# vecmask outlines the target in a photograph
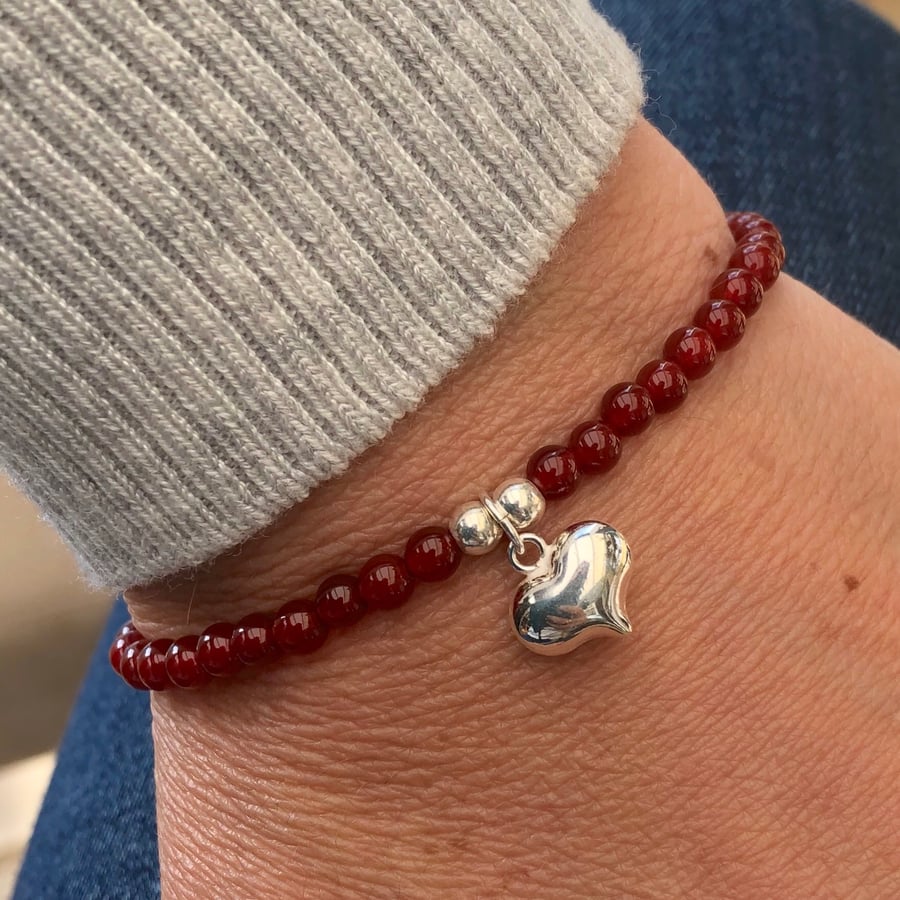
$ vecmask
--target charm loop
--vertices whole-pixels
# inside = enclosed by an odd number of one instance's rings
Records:
[[[508,556],[511,566],[521,573],[526,574],[536,571],[543,564],[549,549],[547,544],[539,535],[532,533],[517,535],[519,542],[519,547],[510,542],[508,549]],[[540,551],[540,556],[534,564],[525,564],[517,558],[524,553],[527,544],[532,544],[538,547]]]
[[[520,533],[514,525],[508,512],[489,496],[484,495],[481,500],[483,505],[490,515],[494,519],[509,541],[508,556],[510,564],[519,572],[525,574],[535,572],[544,562],[548,552],[548,544],[538,535],[530,532]],[[536,562],[532,564],[523,563],[519,558],[526,552],[528,543],[539,547],[540,554]]]
[[[481,501],[483,505],[502,530],[504,534],[510,542],[510,547],[515,548],[516,554],[522,554],[526,549],[521,536],[511,520],[509,515],[505,509],[489,496],[483,494]]]

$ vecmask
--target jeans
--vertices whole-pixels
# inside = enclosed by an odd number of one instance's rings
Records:
[[[900,35],[846,0],[797,0],[776,4],[749,4],[740,0],[602,0],[602,10],[640,49],[649,80],[646,114],[708,178],[728,209],[761,209],[782,227],[790,253],[789,271],[896,344],[900,334]],[[59,753],[59,760],[14,895],[17,900],[50,900],[54,898],[151,898],[159,893],[149,708],[148,697],[125,687],[107,666],[106,647],[127,613],[118,602],[92,662]]]

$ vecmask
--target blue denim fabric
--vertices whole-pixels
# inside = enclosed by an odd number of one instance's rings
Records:
[[[13,896],[18,900],[130,900],[159,897],[159,888],[149,696],[126,688],[111,671],[105,654],[116,630],[128,617],[123,603],[118,600],[87,671],[87,676],[59,751],[58,762]]]
[[[845,0],[789,0],[779,3],[752,3],[728,0],[602,0],[596,4],[639,48],[649,78],[647,116],[705,175],[728,209],[760,209],[780,225],[789,251],[788,271],[896,344],[900,335],[900,36],[875,16]]]
[[[710,180],[729,208],[757,208],[773,216],[785,232],[791,255],[788,270],[896,343],[900,335],[900,35],[844,0],[815,0],[752,4],[739,0],[603,0],[602,9],[640,48],[649,79],[648,115]],[[126,615],[118,603],[91,666],[59,755],[59,761],[15,893],[16,900],[156,897],[159,892],[148,698],[125,688],[109,670],[104,653],[113,632]]]

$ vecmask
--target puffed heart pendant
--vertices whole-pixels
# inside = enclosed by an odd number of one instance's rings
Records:
[[[518,541],[509,545],[509,558],[513,567],[527,575],[517,591],[511,606],[512,625],[517,638],[529,649],[542,655],[558,655],[570,652],[587,641],[611,632],[625,634],[632,631],[624,606],[624,585],[631,561],[630,549],[624,537],[614,528],[601,522],[588,521],[568,527],[550,546],[535,534],[517,535]],[[518,559],[527,542],[538,546],[541,555],[535,564],[525,565]]]
[[[631,562],[631,551],[623,535],[610,525],[594,521],[586,521],[569,527],[550,545],[534,532],[524,530],[535,523],[544,512],[544,498],[534,484],[526,480],[510,480],[499,487],[493,497],[485,494],[479,500],[461,506],[451,523],[451,532],[464,551],[477,555],[487,553],[505,537],[508,541],[508,556],[511,566],[526,576],[511,603],[511,623],[516,637],[528,649],[543,655],[560,655],[570,652],[590,639],[611,633],[626,634],[632,631],[624,606],[624,586]],[[530,546],[538,549],[537,561],[525,562]]]

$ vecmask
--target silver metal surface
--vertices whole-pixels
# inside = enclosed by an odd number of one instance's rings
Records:
[[[525,479],[512,479],[502,484],[494,493],[494,498],[497,504],[504,510],[514,527],[519,531],[526,529],[540,519],[545,510],[546,502],[538,488],[531,482]]]
[[[521,547],[510,544],[508,551],[509,562],[516,570],[524,574],[531,573],[542,567],[549,550],[548,545],[540,536],[532,533],[524,533],[519,535]],[[535,563],[528,564],[519,559],[527,550],[528,543],[538,547],[538,557]]]
[[[501,529],[497,521],[479,501],[472,501],[459,508],[452,518],[449,526],[451,533],[464,552],[473,555],[483,555],[491,551],[498,543],[502,535]]]
[[[513,628],[519,640],[530,649],[543,655],[557,655],[570,652],[588,640],[612,632],[624,634],[632,631],[624,606],[624,584],[631,562],[630,550],[623,536],[611,526],[598,522],[585,522],[569,527],[548,547],[534,534],[519,535],[522,542],[543,545],[544,552],[536,565],[526,567],[520,563],[510,547],[510,561],[514,567],[529,574],[513,598],[511,613]]]
[[[481,502],[499,526],[503,533],[509,541],[511,547],[515,548],[516,552],[520,554],[524,552],[525,548],[518,531],[507,512],[495,501],[486,495],[482,497]]]

